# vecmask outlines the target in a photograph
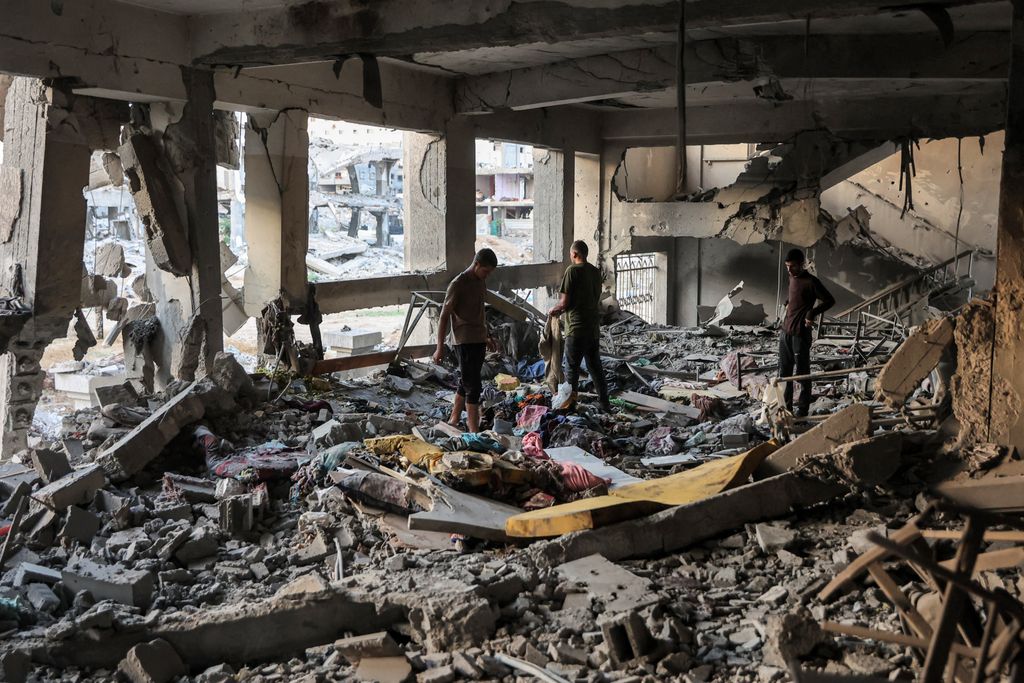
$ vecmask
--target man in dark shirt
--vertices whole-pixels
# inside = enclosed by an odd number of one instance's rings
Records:
[[[816,317],[833,306],[835,302],[833,297],[816,277],[805,270],[805,257],[803,251],[793,248],[786,254],[785,265],[789,275],[788,298],[786,304],[786,313],[782,323],[779,348],[779,366],[780,377],[792,376],[797,375],[805,375],[810,373],[810,351],[814,321]],[[806,416],[811,402],[811,380],[800,380],[801,388],[799,402],[795,416]],[[787,409],[793,412],[793,383],[787,381],[784,394]]]
[[[600,355],[600,316],[601,274],[597,267],[587,262],[589,249],[586,243],[580,240],[573,243],[570,249],[571,264],[564,273],[560,289],[560,302],[549,311],[549,315],[556,317],[566,312],[566,337],[565,350],[568,361],[568,380],[571,385],[574,399],[578,388],[581,363],[586,359],[587,369],[597,390],[602,408],[607,411],[611,408]]]
[[[457,276],[449,285],[439,320],[437,345],[433,360],[440,364],[444,354],[444,344],[450,328],[455,340],[460,369],[460,379],[449,424],[458,425],[464,408],[467,414],[467,427],[470,432],[478,432],[480,424],[480,401],[482,390],[481,372],[487,346],[495,345],[487,330],[485,314],[486,279],[497,267],[497,259],[493,250],[485,248],[477,253],[470,267]]]

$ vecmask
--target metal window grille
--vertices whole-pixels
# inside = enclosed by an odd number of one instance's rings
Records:
[[[655,299],[657,267],[657,253],[632,253],[616,255],[615,260],[616,295],[621,308],[635,314],[647,322],[653,322],[655,318]]]

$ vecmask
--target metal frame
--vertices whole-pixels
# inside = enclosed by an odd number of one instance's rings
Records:
[[[615,256],[615,290],[620,309],[633,313],[650,324],[656,318],[657,264],[658,256],[656,252],[619,254]]]

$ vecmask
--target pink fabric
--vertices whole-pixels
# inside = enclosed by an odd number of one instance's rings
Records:
[[[586,491],[595,487],[609,484],[611,480],[598,477],[579,465],[569,462],[559,462],[562,469],[562,475],[567,489],[576,492]]]
[[[548,412],[549,408],[545,406],[537,405],[528,405],[523,408],[517,417],[517,426],[529,432],[534,432],[539,429],[541,418]]]
[[[545,452],[543,448],[541,434],[538,432],[529,432],[523,437],[521,450],[524,454],[535,459],[548,460],[549,456]]]

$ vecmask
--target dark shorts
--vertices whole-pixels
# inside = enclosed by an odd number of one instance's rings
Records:
[[[479,404],[482,391],[481,369],[485,357],[486,345],[482,342],[456,345],[458,354],[460,370],[460,379],[457,393],[465,398],[467,403],[475,405]]]

